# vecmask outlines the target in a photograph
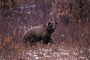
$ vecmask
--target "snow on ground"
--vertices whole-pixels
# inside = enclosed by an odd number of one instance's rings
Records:
[[[86,57],[82,56],[78,56],[77,54],[78,53],[73,51],[73,52],[72,56],[69,51],[70,50],[65,50],[61,49],[63,50],[60,49],[60,51],[53,51],[52,49],[48,49],[42,48],[43,49],[39,49],[39,51],[30,51],[26,53],[26,55],[34,57],[32,58],[35,59],[39,59],[48,58],[52,58],[52,59],[56,58],[56,60],[65,60],[69,59],[72,60],[76,60],[81,59],[82,60],[86,60]],[[29,58],[28,56],[27,58]],[[77,56],[79,57],[76,57]]]

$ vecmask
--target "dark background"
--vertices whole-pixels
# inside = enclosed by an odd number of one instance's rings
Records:
[[[43,60],[60,60],[58,59],[65,60],[90,60],[90,0],[0,0],[0,59],[11,60],[36,60],[34,59]],[[45,23],[46,25],[48,21],[57,21],[58,23],[58,25],[56,31],[52,35],[53,40],[57,43],[55,44],[51,44],[45,45],[44,46],[42,42],[35,43],[36,45],[32,47],[29,45],[24,43],[22,39],[24,34],[30,27],[44,25]]]

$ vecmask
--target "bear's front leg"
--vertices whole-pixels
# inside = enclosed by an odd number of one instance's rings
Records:
[[[55,43],[51,38],[50,38],[49,44],[50,43],[56,44]]]
[[[45,38],[44,36],[43,43],[43,44],[54,43],[55,45],[55,43],[51,38],[50,36],[46,36]]]
[[[47,36],[43,37],[43,44],[48,44],[49,40]]]
[[[55,44],[55,43],[52,39],[50,34],[49,36],[48,34],[47,39],[49,39],[49,43],[51,43]]]

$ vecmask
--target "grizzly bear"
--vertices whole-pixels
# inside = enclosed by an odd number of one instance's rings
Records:
[[[54,31],[55,31],[57,23],[58,22],[48,22],[48,24],[40,26],[33,27],[28,30],[25,34],[24,36],[24,40],[25,42],[29,40],[29,42],[33,43],[34,42],[44,41],[43,42],[43,44],[54,43],[56,43],[52,40],[51,35]]]

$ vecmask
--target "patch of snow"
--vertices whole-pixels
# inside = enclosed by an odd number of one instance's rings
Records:
[[[13,11],[17,13],[22,13],[22,11],[15,11],[17,10]]]
[[[24,7],[20,7],[20,9],[24,9]]]
[[[59,60],[64,60],[64,58],[58,58],[60,59],[56,59]]]
[[[62,50],[65,52],[66,52],[66,50]]]
[[[33,50],[32,54],[36,54],[35,50],[34,52]]]
[[[77,58],[85,59],[85,57],[79,57]]]
[[[76,52],[72,52],[72,55],[78,55],[78,53]]]
[[[22,13],[22,11],[19,11],[19,13]]]
[[[67,50],[66,50],[62,48],[61,48],[57,50],[60,51],[69,51]]]
[[[42,48],[44,49],[38,49],[46,52],[48,51],[52,51],[52,49],[46,49]]]
[[[39,57],[35,57],[35,59],[39,59]]]
[[[7,60],[5,59],[0,59],[1,60]]]
[[[88,50],[90,51],[90,47]]]
[[[48,51],[48,49],[41,49],[44,51]]]
[[[80,49],[80,53],[83,53],[85,51],[81,50]]]
[[[61,55],[57,52],[55,52],[54,54],[53,52],[53,56],[58,57]]]
[[[26,13],[28,14],[32,13],[30,12],[30,11]]]
[[[31,7],[36,7],[36,5],[32,5]]]
[[[35,57],[38,55],[33,55]]]
[[[45,56],[48,54],[46,52],[42,54]]]
[[[76,58],[72,57],[71,60],[79,60]]]
[[[60,52],[61,55],[69,55],[69,53],[65,52]]]
[[[52,49],[47,50],[50,51],[52,51]]]
[[[35,5],[30,5],[32,6],[28,6],[24,7],[25,9],[33,7],[33,8],[37,6]]]
[[[44,57],[50,58],[52,56],[47,55]]]
[[[30,57],[27,57],[28,60],[31,60]]]
[[[25,53],[28,55],[33,55],[30,53]]]

